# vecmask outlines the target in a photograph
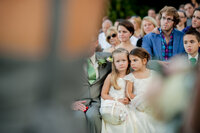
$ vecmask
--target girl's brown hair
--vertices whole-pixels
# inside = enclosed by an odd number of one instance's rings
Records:
[[[150,58],[150,54],[143,48],[134,48],[130,53],[130,55],[133,55],[138,57],[142,59],[146,59],[147,61],[148,62]]]
[[[122,89],[118,86],[117,82],[118,74],[119,74],[118,70],[117,70],[115,65],[114,62],[115,61],[114,56],[115,54],[124,53],[127,55],[127,60],[130,61],[128,59],[129,53],[126,49],[122,48],[117,48],[119,49],[115,49],[112,53],[113,60],[112,65],[111,81],[111,85],[117,90],[118,90]],[[127,68],[127,73],[126,74],[130,73],[129,72],[129,64]]]

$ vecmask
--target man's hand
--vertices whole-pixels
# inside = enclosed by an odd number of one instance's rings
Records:
[[[84,112],[86,109],[86,107],[83,103],[87,102],[85,101],[77,101],[72,104],[72,109],[75,110],[79,110]]]
[[[159,64],[165,69],[167,69],[169,65],[169,62],[163,61],[158,61]]]
[[[157,27],[155,27],[152,32],[152,33],[159,34],[160,34],[160,32]]]

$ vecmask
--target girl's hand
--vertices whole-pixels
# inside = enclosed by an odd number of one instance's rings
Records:
[[[119,99],[118,100],[118,101],[124,104],[129,104],[129,99],[127,98],[121,98]]]
[[[129,104],[130,101],[129,98],[125,97],[124,100],[124,104]]]
[[[85,101],[77,101],[73,103],[72,106],[72,110],[79,110],[84,112],[86,109],[86,107],[83,103],[87,102]]]

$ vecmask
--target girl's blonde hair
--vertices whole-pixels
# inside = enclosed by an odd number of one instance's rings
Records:
[[[143,18],[141,26],[141,35],[143,38],[145,34],[146,36],[146,33],[144,31],[144,21],[152,22],[151,23],[155,26],[153,27],[157,27],[157,23],[155,19],[149,16],[147,16]]]
[[[112,53],[113,60],[112,63],[112,67],[111,80],[111,84],[116,90],[120,90],[121,89],[118,85],[117,82],[118,74],[119,74],[118,70],[117,70],[115,65],[114,62],[115,61],[114,56],[115,54],[124,53],[127,55],[127,60],[130,61],[128,60],[129,54],[129,53],[126,49],[122,48],[117,48],[119,49],[115,49]],[[129,65],[128,65],[126,74],[130,73],[129,72]]]

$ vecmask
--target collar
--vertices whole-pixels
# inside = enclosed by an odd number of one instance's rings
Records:
[[[96,57],[94,53],[90,58],[91,61],[93,65],[94,65],[96,61]]]
[[[158,28],[159,31],[161,35],[164,34],[161,28]],[[170,34],[170,37],[174,32],[174,27],[172,31]]]
[[[198,60],[198,57],[199,53],[197,53],[195,57],[192,57],[189,53],[188,56],[189,61],[191,58],[196,58],[194,59]]]

